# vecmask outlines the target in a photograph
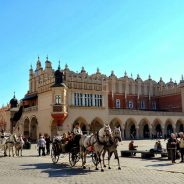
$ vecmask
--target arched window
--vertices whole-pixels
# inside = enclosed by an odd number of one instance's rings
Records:
[[[60,95],[56,95],[55,98],[55,103],[57,104],[61,104],[61,96]]]
[[[120,108],[121,106],[120,99],[116,99],[115,104],[115,108]]]
[[[129,109],[133,109],[133,103],[130,99],[130,101],[128,101],[128,107]]]
[[[140,104],[140,109],[145,109],[145,102],[142,100]]]

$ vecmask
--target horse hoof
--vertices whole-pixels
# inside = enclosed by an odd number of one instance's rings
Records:
[[[108,169],[111,169],[111,167],[108,167]]]
[[[83,169],[86,169],[86,166],[83,166]]]
[[[104,172],[104,169],[101,169],[101,172]]]
[[[121,167],[118,167],[118,170],[121,170]]]
[[[98,168],[95,169],[98,170]]]
[[[103,166],[106,167],[106,165]]]

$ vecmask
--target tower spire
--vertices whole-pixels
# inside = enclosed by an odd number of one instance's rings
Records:
[[[59,61],[58,70],[60,70],[60,59]]]

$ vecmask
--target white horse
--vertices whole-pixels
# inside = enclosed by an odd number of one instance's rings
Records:
[[[24,140],[23,140],[22,136],[18,136],[20,137],[16,140],[15,145],[15,152],[16,156],[19,156],[19,152],[20,152],[20,156],[22,156],[22,152],[24,144]]]
[[[113,136],[111,141],[110,146],[105,146],[102,154],[103,162],[104,167],[106,167],[104,159],[106,152],[108,152],[108,168],[111,169],[110,164],[110,159],[113,153],[114,153],[115,157],[116,160],[117,158],[118,164],[118,169],[121,170],[119,159],[118,153],[117,150],[118,142],[121,142],[121,132],[120,128],[115,128],[113,131]]]
[[[6,141],[5,145],[6,143],[6,151],[8,148],[9,154],[9,158],[11,156],[10,152],[12,152],[12,156],[14,157],[14,146],[17,140],[16,135],[17,134],[11,134]]]
[[[104,125],[104,127],[100,129],[97,133],[98,134],[93,135],[93,134],[89,136],[82,135],[80,140],[79,142],[80,146],[80,150],[82,161],[82,167],[85,169],[86,158],[88,147],[93,146],[95,154],[96,154],[96,161],[97,159],[96,166],[96,170],[98,170],[97,165],[98,167],[98,163],[100,163],[101,171],[104,171],[101,161],[101,154],[104,148],[104,147],[109,141],[111,137],[112,131],[111,133],[111,129],[109,125]]]
[[[7,147],[6,142],[8,138],[9,138],[11,134],[9,133],[0,133],[0,149],[4,151],[4,156],[7,156],[6,151]]]

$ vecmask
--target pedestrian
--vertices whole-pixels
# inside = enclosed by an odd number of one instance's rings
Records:
[[[73,128],[73,133],[76,135],[82,135],[83,134],[81,129],[79,123],[76,123],[74,129]]]
[[[175,160],[176,160],[176,156],[177,142],[176,135],[173,133],[171,133],[171,136],[168,140],[168,151],[171,158],[172,163],[176,163]]]
[[[183,156],[184,158],[184,136],[183,132],[181,132],[179,133],[180,139],[179,144],[179,148],[181,155],[181,162],[180,160],[181,163],[184,162]]]
[[[40,135],[37,145],[38,146],[38,150],[39,156],[41,156],[41,152],[42,152],[42,156],[45,156],[45,150],[46,142],[43,136],[41,135]]]
[[[45,137],[46,145],[46,154],[49,155],[50,153],[50,146],[51,140],[49,135],[47,133],[46,135],[46,139]]]
[[[131,142],[129,144],[129,150],[135,151],[135,152],[131,154],[134,156],[136,156],[136,151],[137,149],[135,148],[139,147],[134,145],[134,141],[132,139]]]
[[[82,131],[80,127],[79,123],[76,123],[74,129],[73,128],[74,137],[74,141],[77,146],[79,146],[79,141],[81,137],[81,135],[83,135]]]

